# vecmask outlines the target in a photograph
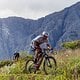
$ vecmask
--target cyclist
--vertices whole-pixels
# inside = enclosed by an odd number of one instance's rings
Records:
[[[18,61],[18,60],[20,56],[21,55],[17,52],[15,52],[13,58],[13,59]]]
[[[49,34],[48,33],[44,31],[42,34],[33,39],[31,43],[31,47],[33,48],[35,52],[34,59],[36,69],[38,70],[41,62],[42,62],[42,53],[41,55],[42,51],[41,45],[45,43],[45,46],[46,44],[47,48],[51,48],[50,44],[49,46],[49,41],[48,40]],[[39,64],[39,62],[40,62],[40,63]]]

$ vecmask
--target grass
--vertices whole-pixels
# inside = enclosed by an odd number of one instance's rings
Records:
[[[25,57],[25,59],[23,58],[18,60],[20,61],[15,62],[11,65],[7,66],[4,66],[0,68],[0,80],[80,80],[80,49],[70,50],[72,49],[68,49],[64,51],[59,51],[58,54],[52,55],[53,56],[54,56],[57,62],[57,68],[56,73],[57,74],[53,75],[48,74],[50,75],[45,75],[42,69],[41,70],[40,72],[37,72],[37,74],[33,74],[32,72],[32,74],[28,74],[24,73],[23,69],[24,71],[24,68],[26,60],[27,60],[31,58],[31,56],[29,57]],[[1,62],[0,64],[2,64]]]

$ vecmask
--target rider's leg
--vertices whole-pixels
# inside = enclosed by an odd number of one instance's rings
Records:
[[[37,50],[35,50],[34,61],[35,65],[37,62],[38,54]]]
[[[36,69],[39,69],[40,64],[39,66],[39,59],[42,57],[40,57],[42,50],[40,47],[40,44],[39,43],[35,41],[34,44],[35,50],[35,54],[34,58],[35,66]]]
[[[37,63],[37,70],[38,70],[43,60],[42,54],[41,54],[38,59],[39,59]]]
[[[37,62],[35,66],[36,66],[36,69],[39,69],[41,63],[43,59],[42,58],[42,53],[41,55],[42,51],[40,47],[38,47],[37,52],[37,57],[36,55],[37,61]]]
[[[40,51],[40,47],[38,42],[35,41],[34,44],[35,52],[34,56],[34,60],[35,64],[37,63],[38,59],[38,55]]]

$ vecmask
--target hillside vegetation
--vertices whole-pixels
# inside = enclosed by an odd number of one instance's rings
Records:
[[[50,75],[49,73],[49,75],[45,75],[42,69],[42,67],[40,71],[37,71],[37,74],[33,74],[32,72],[32,74],[28,74],[24,72],[24,68],[25,64],[28,59],[32,58],[32,56],[30,55],[26,56],[28,57],[22,58],[21,58],[17,61],[10,61],[12,62],[8,61],[2,61],[1,60],[0,65],[4,63],[4,67],[3,65],[0,69],[0,80],[80,80],[80,48],[76,48],[75,46],[75,49],[71,48],[73,49],[69,49],[72,47],[69,48],[65,50],[58,51],[57,54],[52,54],[52,56],[54,56],[57,62],[57,69],[55,74],[54,75]],[[76,42],[80,42],[78,41],[74,42],[69,43],[71,42],[67,43],[69,44],[65,43],[67,46],[68,44],[72,45],[71,44],[73,45],[73,43],[75,44]],[[10,62],[10,66],[9,64]]]
[[[67,49],[75,49],[80,48],[80,40],[75,41],[67,42],[66,42],[62,44],[63,47]]]

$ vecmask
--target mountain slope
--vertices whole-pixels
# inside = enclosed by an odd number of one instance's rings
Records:
[[[37,20],[25,19],[18,17],[1,18],[0,21],[0,59],[7,59],[11,58],[13,54],[15,51],[28,50],[29,46],[30,43],[32,39],[41,33],[45,30],[45,31],[49,32],[50,36],[49,39],[50,37],[50,42],[52,46],[58,49],[61,48],[60,45],[63,42],[75,40],[79,40],[80,38],[80,2],[79,2],[74,5],[70,7],[66,8],[63,10],[59,12],[53,13],[44,17],[41,18]]]

